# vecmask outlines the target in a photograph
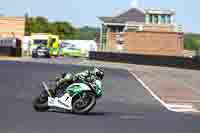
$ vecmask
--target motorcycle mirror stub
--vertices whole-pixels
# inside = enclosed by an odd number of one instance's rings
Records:
[[[59,81],[60,79],[61,78],[57,77],[56,76],[55,81]]]
[[[63,79],[66,75],[66,73],[62,73],[61,76]]]

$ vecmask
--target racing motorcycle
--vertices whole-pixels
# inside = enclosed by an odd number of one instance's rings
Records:
[[[54,110],[61,111],[61,110],[78,114],[86,114],[90,112],[96,104],[96,100],[102,96],[102,81],[91,76],[92,77],[87,78],[87,79],[79,77],[79,82],[72,83],[71,85],[64,85],[62,86],[64,91],[62,95],[60,96],[58,95],[56,89],[58,87],[57,85],[54,89],[50,89],[46,83],[42,81],[42,86],[44,89],[40,96],[36,97],[33,103],[33,106],[36,111],[40,111],[41,112]],[[54,81],[56,82],[60,79],[58,79]]]

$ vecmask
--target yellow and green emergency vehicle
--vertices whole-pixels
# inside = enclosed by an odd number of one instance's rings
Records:
[[[31,40],[30,50],[32,51],[38,47],[39,46],[44,46],[48,48],[49,48],[50,52],[50,55],[53,56],[58,56],[59,54],[59,36],[46,33],[35,33],[31,34],[30,40]]]

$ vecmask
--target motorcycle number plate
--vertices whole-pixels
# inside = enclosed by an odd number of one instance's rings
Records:
[[[53,98],[49,98],[49,102],[48,100],[49,104],[54,104],[55,100]]]
[[[65,93],[63,97],[63,102],[67,103],[70,97],[71,96],[67,93]]]

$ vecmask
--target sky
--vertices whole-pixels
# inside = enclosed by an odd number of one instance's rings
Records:
[[[58,20],[63,21],[67,21],[72,23],[72,25],[78,27],[86,25],[95,26],[100,26],[100,22],[97,17],[102,16],[110,16],[115,15],[123,10],[127,10],[132,7],[133,4],[136,4],[133,0],[75,0],[2,0],[0,7],[0,14],[11,16],[23,16],[27,11],[30,16],[42,16],[47,17],[50,21],[54,21]],[[143,8],[152,8],[171,9],[171,8],[176,10],[176,23],[183,25],[184,32],[191,32],[200,33],[200,14],[199,9],[200,1],[196,0],[141,0],[137,0],[137,5],[138,7]]]

